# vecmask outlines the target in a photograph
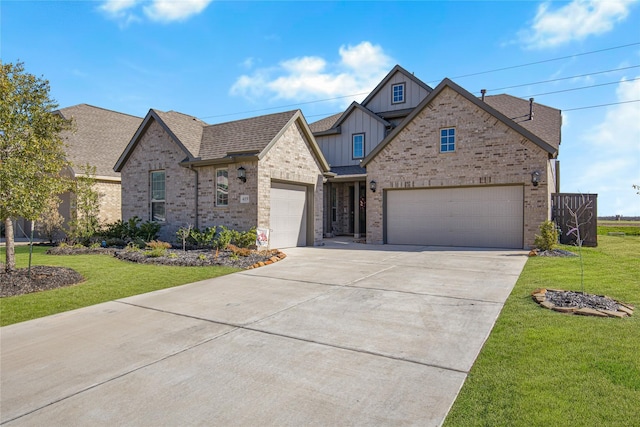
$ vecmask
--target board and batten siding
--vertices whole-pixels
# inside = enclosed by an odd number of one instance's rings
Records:
[[[352,154],[352,134],[365,133],[365,156],[369,154],[373,148],[379,144],[385,137],[385,125],[381,121],[359,109],[354,109],[344,122],[341,125],[341,134],[322,136],[317,136],[316,140],[328,163],[332,166],[340,166],[359,165],[361,159],[353,159]]]
[[[429,93],[425,88],[418,84],[407,76],[398,72],[386,84],[368,103],[362,106],[376,113],[386,112],[405,109],[409,108],[413,108],[419,104]],[[399,83],[405,83],[405,102],[394,104],[392,102],[392,86]]]

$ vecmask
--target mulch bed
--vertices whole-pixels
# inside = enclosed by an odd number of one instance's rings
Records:
[[[54,289],[80,283],[85,280],[79,273],[72,269],[64,267],[40,266],[32,266],[30,273],[28,268],[18,269],[10,273],[6,273],[3,268],[0,272],[0,297],[6,297]]]
[[[167,250],[165,255],[160,257],[153,257],[144,251],[130,251],[114,248],[95,248],[64,246],[58,246],[48,250],[46,254],[59,255],[101,254],[115,257],[125,261],[148,264],[179,266],[226,266],[244,269],[255,268],[273,263],[285,258],[285,254],[277,250],[261,251],[253,251],[247,256],[235,256],[232,251],[190,250],[185,251],[173,249]],[[18,269],[8,274],[0,267],[0,297],[6,297],[53,289],[77,284],[86,280],[78,273],[72,269],[64,267],[40,266],[32,266],[30,274],[28,269]]]

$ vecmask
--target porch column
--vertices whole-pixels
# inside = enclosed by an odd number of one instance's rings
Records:
[[[359,195],[360,183],[355,181],[354,190],[354,238],[360,238],[360,228],[359,213],[360,209],[359,207],[360,193]]]

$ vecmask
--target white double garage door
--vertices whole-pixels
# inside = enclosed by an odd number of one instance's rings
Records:
[[[303,246],[307,246],[308,222],[307,218],[309,210],[307,192],[307,186],[287,183],[272,182],[270,195],[271,199],[270,206],[270,226],[269,247],[278,249],[290,247]]]
[[[385,205],[385,243],[392,244],[502,248],[523,248],[523,185],[506,186],[394,190],[386,190]]]

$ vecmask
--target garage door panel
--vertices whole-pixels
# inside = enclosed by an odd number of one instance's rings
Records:
[[[272,183],[271,194],[270,229],[270,247],[275,248],[283,248],[299,246],[305,246],[307,234],[307,190],[305,186],[299,185],[280,183]]]
[[[523,212],[523,186],[498,186],[496,187],[480,187],[437,189],[395,190],[387,190],[386,205],[386,226],[387,244],[408,244],[450,246],[522,248]]]

